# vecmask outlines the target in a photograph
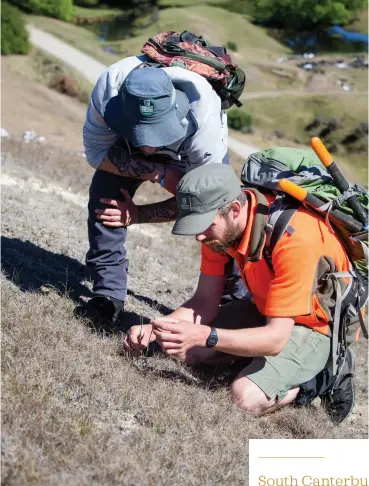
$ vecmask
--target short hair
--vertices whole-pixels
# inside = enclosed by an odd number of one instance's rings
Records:
[[[218,209],[218,214],[223,217],[227,216],[231,210],[232,202],[231,202],[227,204]],[[236,200],[240,203],[241,207],[244,207],[247,201],[247,196],[245,192],[241,191],[235,200]]]

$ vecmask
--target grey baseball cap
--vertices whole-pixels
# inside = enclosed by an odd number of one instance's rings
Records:
[[[111,98],[106,105],[103,116],[106,123],[113,131],[127,139],[136,147],[141,146],[159,147],[169,145],[185,138],[187,129],[181,122],[189,112],[189,100],[185,93],[176,89],[167,73],[162,69],[154,67],[143,67],[132,70],[124,81],[117,96]]]
[[[241,184],[239,179],[233,170],[229,165],[219,163],[206,165],[197,168],[185,174],[178,184],[176,190],[176,195],[179,212],[176,222],[171,233],[178,235],[195,235],[204,231],[211,225],[215,218],[219,208],[236,199],[241,191]]]

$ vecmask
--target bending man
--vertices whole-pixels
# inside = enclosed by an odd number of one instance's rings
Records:
[[[175,196],[162,202],[138,206],[133,203],[132,199],[138,187],[145,181],[159,184],[174,195],[175,188],[182,175],[194,168],[204,164],[229,163],[227,148],[227,116],[221,108],[221,100],[205,78],[180,67],[157,68],[145,65],[148,58],[131,56],[118,62],[101,75],[93,91],[83,130],[83,137],[87,161],[95,170],[90,189],[88,229],[90,247],[85,260],[92,273],[94,295],[90,301],[76,309],[78,315],[86,316],[96,323],[114,323],[122,315],[127,292],[128,261],[125,246],[127,226],[134,224],[156,223],[174,220],[177,214]],[[242,282],[239,284],[237,297],[241,297],[245,292]]]

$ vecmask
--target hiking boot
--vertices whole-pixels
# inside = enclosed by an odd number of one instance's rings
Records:
[[[355,356],[351,348],[347,348],[344,362],[332,390],[326,393],[321,396],[322,403],[325,407],[328,414],[333,422],[337,424],[340,423],[347,418],[352,411],[355,403]]]
[[[74,311],[75,316],[89,319],[91,323],[100,328],[111,329],[116,326],[119,320],[124,315],[124,301],[108,296],[100,295],[96,295],[87,302],[77,306]]]

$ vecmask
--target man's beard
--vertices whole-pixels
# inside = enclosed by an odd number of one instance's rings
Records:
[[[222,241],[215,239],[206,239],[203,241],[213,252],[221,254],[225,254],[230,248],[236,248],[241,240],[243,235],[240,235],[239,224],[235,228],[231,228],[226,229],[224,237]]]

